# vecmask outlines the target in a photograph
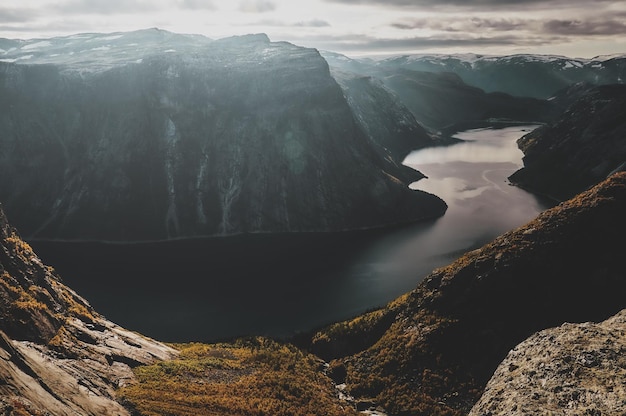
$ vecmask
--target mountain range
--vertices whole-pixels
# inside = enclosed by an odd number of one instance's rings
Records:
[[[26,41],[0,39],[0,316],[0,413],[11,415],[166,415],[356,415],[361,413],[394,415],[598,414],[624,411],[626,276],[623,265],[626,196],[623,56],[585,61],[558,57],[413,56],[374,61],[309,49],[255,35],[216,40],[153,29],[129,33],[91,34]],[[33,251],[21,237],[52,239],[138,241],[250,232],[333,231],[385,226],[436,218],[445,213],[446,203],[436,196],[407,188],[424,175],[401,164],[412,149],[450,144],[455,130],[481,126],[498,126],[532,121],[543,125],[518,140],[525,166],[510,177],[512,183],[561,202],[535,219],[427,275],[416,288],[377,310],[281,341],[255,336],[212,344],[164,344],[121,327],[102,316]]]
[[[351,108],[339,85],[331,76],[326,61],[314,50],[283,43],[273,43],[263,34],[214,41],[153,30],[116,35],[88,35],[31,43],[8,49],[0,66],[1,152],[0,175],[11,180],[0,184],[0,198],[17,225],[31,238],[86,240],[140,241],[249,232],[335,231],[398,224],[441,216],[447,205],[436,196],[407,188],[423,175],[401,164],[399,157],[411,150],[432,143],[432,139],[399,102],[389,111],[387,124],[404,126],[396,131],[362,116],[373,110],[353,96]],[[370,91],[380,100],[393,101],[387,91],[373,84]]]
[[[475,54],[443,55],[405,55],[392,57],[376,62],[376,66],[398,68],[437,73],[449,72],[457,74],[464,82],[482,89],[487,92],[503,92],[511,95],[547,99],[562,89],[574,84],[584,82],[598,85],[623,83],[626,78],[626,55],[600,56],[590,59],[571,58],[563,56],[522,54],[505,56],[494,56]]]

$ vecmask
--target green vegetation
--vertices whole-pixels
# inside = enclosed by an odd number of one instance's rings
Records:
[[[137,414],[145,416],[168,415],[190,416],[209,415],[266,415],[281,416],[314,415],[345,416],[358,414],[348,403],[341,401],[330,379],[322,373],[323,363],[315,356],[305,353],[293,346],[258,337],[237,341],[231,344],[191,344],[173,345],[180,350],[180,356],[176,359],[134,369],[137,381],[119,390],[121,401]]]

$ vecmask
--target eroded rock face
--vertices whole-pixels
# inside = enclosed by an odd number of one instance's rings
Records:
[[[599,323],[566,324],[536,333],[513,349],[498,367],[477,404],[471,409],[470,416],[539,414],[568,415],[573,414],[609,415],[626,413],[626,383],[626,309],[606,321]]]
[[[420,173],[409,171],[370,141],[318,51],[270,41],[264,34],[216,41],[149,31],[111,35],[86,35],[89,39],[54,39],[27,46],[32,55],[28,60],[14,50],[14,62],[0,63],[0,147],[0,176],[7,179],[0,184],[0,197],[14,224],[29,238],[76,239],[131,241],[248,232],[333,231],[385,225],[436,217],[444,213],[446,205],[436,196],[408,189],[408,183],[420,177]]]
[[[86,301],[62,283],[52,268],[45,266],[37,256],[8,223],[0,206],[0,327],[0,412],[25,411],[33,414],[76,415],[125,415],[129,413],[115,400],[115,388],[133,379],[132,367],[174,357],[177,353],[167,346],[117,326],[94,311]]]

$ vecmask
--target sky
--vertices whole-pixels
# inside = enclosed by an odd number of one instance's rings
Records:
[[[601,55],[626,54],[626,0],[19,0],[8,0],[0,4],[0,38],[21,39],[44,38],[90,32],[110,33],[156,27],[174,32],[200,34],[214,39],[252,33],[265,33],[274,41],[287,41],[303,46],[342,53],[351,56],[384,56],[415,53],[475,53],[493,55],[505,55],[521,53],[552,54],[583,58],[589,58]]]

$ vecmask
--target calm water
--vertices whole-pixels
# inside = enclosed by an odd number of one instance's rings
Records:
[[[445,215],[434,222],[395,229],[342,233],[314,234],[248,235],[144,244],[65,243],[30,242],[45,262],[54,266],[67,284],[91,302],[96,309],[118,324],[164,341],[209,341],[241,335],[258,334],[282,337],[349,317],[385,303],[410,290],[434,268],[448,264],[466,251],[479,247],[497,236],[530,220],[547,207],[531,194],[509,185],[505,178],[521,166],[521,154],[514,141],[534,127],[527,126],[494,130],[488,129],[473,130],[457,134],[464,142],[452,146],[415,151],[404,161],[429,177],[411,186],[439,195],[450,205]]]

